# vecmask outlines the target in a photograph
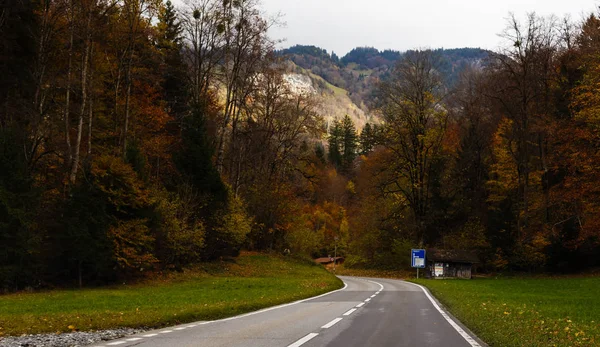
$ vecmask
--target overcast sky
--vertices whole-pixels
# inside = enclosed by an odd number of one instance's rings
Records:
[[[567,14],[578,21],[586,14],[596,11],[599,0],[470,0],[335,0],[261,0],[265,11],[269,14],[282,13],[285,27],[272,29],[271,36],[278,39],[287,39],[280,47],[288,47],[298,44],[319,46],[330,52],[333,51],[341,57],[354,47],[367,46],[383,49],[405,50],[415,48],[446,48],[479,47],[489,49],[497,49],[502,41],[497,35],[504,30],[509,12],[513,12],[521,19],[526,13],[534,11],[540,15],[554,14],[561,17]]]

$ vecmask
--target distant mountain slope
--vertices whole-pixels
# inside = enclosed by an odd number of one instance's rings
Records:
[[[291,63],[290,65],[289,72],[285,77],[286,82],[290,85],[292,90],[303,92],[310,92],[316,94],[318,98],[320,114],[324,117],[328,127],[336,118],[340,119],[346,115],[350,116],[357,128],[361,130],[367,122],[379,122],[358,106],[350,99],[348,90],[335,86],[328,82],[322,77],[315,74],[308,70]]]
[[[357,47],[341,58],[319,47],[297,45],[278,52],[286,57],[294,64],[290,64],[290,73],[300,74],[310,77],[315,88],[324,98],[326,117],[331,118],[341,118],[347,113],[353,118],[358,127],[362,127],[367,121],[373,121],[370,117],[370,110],[373,106],[374,95],[378,82],[389,77],[391,70],[397,61],[402,58],[404,53],[391,50],[380,51],[374,48],[366,47]],[[461,71],[468,65],[482,66],[491,52],[477,48],[461,48],[459,49],[439,49],[435,50],[439,58],[438,70],[446,77],[446,84],[451,87],[457,82]]]

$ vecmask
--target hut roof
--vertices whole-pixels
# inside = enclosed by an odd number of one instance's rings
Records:
[[[476,252],[468,250],[456,250],[434,249],[427,249],[426,256],[427,260],[435,262],[448,262],[471,263],[478,263],[480,262]]]
[[[334,261],[334,260],[339,263],[339,262],[344,261],[344,258],[342,257],[335,257],[337,258],[329,257],[322,257],[324,258],[319,258],[315,259],[315,262],[322,264],[326,264],[333,263]]]

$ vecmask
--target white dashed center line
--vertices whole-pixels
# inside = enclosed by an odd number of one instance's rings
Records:
[[[356,311],[356,308],[353,308],[351,309],[342,315],[347,316],[351,314],[355,311]]]
[[[363,306],[364,305],[366,304],[363,302],[359,304],[355,306],[355,307],[359,308]]]
[[[370,298],[369,298],[364,301],[367,302],[368,302],[372,299]]]
[[[337,318],[335,319],[323,326],[322,325],[322,329],[327,329],[331,327],[336,324],[344,318]]]
[[[298,347],[309,341],[319,335],[316,333],[311,333],[307,335],[294,343],[288,346],[289,347]]]

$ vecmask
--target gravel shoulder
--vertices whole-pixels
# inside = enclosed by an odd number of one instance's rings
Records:
[[[113,340],[125,336],[141,333],[148,330],[144,329],[121,328],[116,329],[97,331],[79,332],[56,334],[44,334],[24,335],[16,337],[12,337],[0,338],[0,347],[70,347],[83,346],[103,341]]]

